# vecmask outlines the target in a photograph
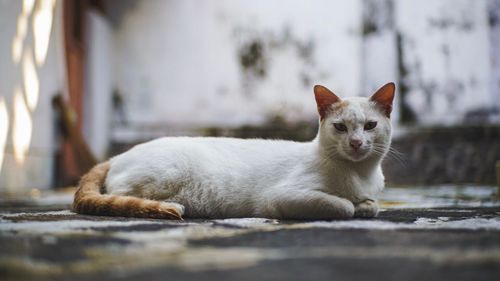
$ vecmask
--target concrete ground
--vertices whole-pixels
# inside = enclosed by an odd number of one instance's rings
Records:
[[[69,211],[72,193],[45,194],[33,197],[3,197],[0,201],[0,280],[232,280],[492,280],[500,280],[500,201],[493,199],[497,189],[490,187],[463,187],[441,186],[422,188],[388,188],[382,196],[382,211],[376,219],[359,219],[344,221],[281,221],[257,218],[214,220],[187,220],[183,222],[159,220],[82,216]]]

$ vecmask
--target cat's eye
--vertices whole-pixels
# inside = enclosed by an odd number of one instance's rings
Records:
[[[334,126],[337,131],[343,132],[347,132],[348,129],[346,125],[342,123],[333,123]]]
[[[370,130],[374,129],[377,125],[377,122],[375,121],[370,121],[366,123],[365,122],[364,129],[365,130]]]

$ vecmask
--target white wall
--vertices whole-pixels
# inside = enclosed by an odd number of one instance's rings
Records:
[[[112,41],[111,27],[105,16],[99,12],[91,9],[87,14],[86,21],[86,43],[85,81],[83,101],[83,116],[85,117],[83,121],[83,135],[91,150],[98,159],[106,159],[110,135],[111,95],[113,90],[111,77],[112,73],[111,61]]]
[[[223,125],[228,126],[261,122],[277,112],[292,120],[309,119],[317,116],[311,87],[316,83],[324,84],[343,96],[360,94],[361,40],[359,33],[361,20],[360,1],[326,0],[302,1],[275,1],[264,0],[252,1],[240,0],[204,1],[189,0],[185,1],[140,1],[124,15],[123,20],[114,32],[114,84],[125,97],[131,122],[137,124]],[[254,40],[262,42],[267,63],[266,75],[262,78],[250,71],[244,71],[239,62],[238,54],[242,47]],[[301,57],[298,46],[305,46],[311,44],[310,56]]]
[[[404,65],[408,73],[406,78],[409,88],[405,101],[416,114],[418,122],[422,124],[461,124],[467,112],[482,108],[488,108],[500,98],[500,92],[493,97],[490,90],[491,67],[490,58],[490,43],[488,19],[488,9],[486,0],[450,0],[428,1],[419,1],[402,0],[396,1],[395,11],[398,30],[402,35]]]
[[[389,82],[398,82],[399,77],[398,72],[397,41],[393,0],[364,0],[362,5],[363,21],[363,29],[361,33],[363,45],[361,74],[357,79],[363,86],[363,95],[368,95],[374,92],[383,85]],[[392,120],[396,123],[399,119],[399,107],[395,106],[391,115]],[[398,104],[400,96],[397,93],[394,103]],[[397,90],[399,93],[399,86]]]
[[[265,0],[171,1],[137,1],[128,11],[113,32],[114,54],[113,84],[125,96],[130,122],[138,128],[161,125],[174,126],[236,125],[261,123],[271,115],[278,113],[290,120],[310,120],[316,117],[311,88],[313,84],[325,84],[340,95],[368,95],[387,81],[404,81],[409,87],[403,101],[417,117],[417,124],[427,125],[448,124],[461,124],[468,112],[498,104],[500,93],[496,90],[494,64],[496,53],[494,31],[488,25],[488,0],[442,0],[428,1],[394,0],[379,1],[367,0],[345,1],[291,1]],[[264,77],[242,68],[238,55],[244,45],[253,40],[262,41],[267,62]],[[379,6],[375,18],[383,28],[374,34],[364,34],[363,21],[368,15],[362,11],[370,5]],[[401,78],[398,67],[397,33],[402,35],[401,45],[403,64],[408,74]],[[312,45],[310,56],[300,56],[300,46]],[[394,112],[394,121],[399,120],[399,107]],[[396,104],[403,96],[398,92]]]
[[[490,78],[491,87],[490,91],[491,99],[494,102],[490,105],[497,107],[500,111],[500,0],[492,0],[488,2],[488,6],[490,26],[490,62],[492,71],[491,80]],[[500,116],[498,116],[497,122],[500,123]]]
[[[26,33],[23,37],[22,26],[18,29],[17,24],[22,14],[22,1],[0,1],[0,75],[2,79],[0,85],[0,99],[5,101],[8,118],[8,126],[6,138],[0,127],[0,139],[6,139],[6,147],[0,147],[0,152],[4,152],[0,158],[0,192],[24,192],[36,188],[44,189],[49,187],[52,182],[55,144],[54,139],[53,112],[51,104],[51,99],[53,95],[65,89],[64,58],[62,44],[61,1],[58,1],[54,10],[54,19],[52,23],[49,43],[45,61],[38,63],[34,55],[35,45],[33,34],[33,22],[39,6],[35,6],[32,12],[25,14],[27,20]],[[27,76],[23,69],[23,55],[18,63],[14,61],[12,48],[13,40],[19,34],[23,48],[22,52],[28,57],[33,57],[35,79],[25,85],[22,80]],[[23,142],[27,145],[27,149],[19,152]],[[19,89],[18,99],[14,98],[15,88]],[[51,5],[52,1],[46,1],[46,5]],[[14,134],[20,137],[14,141]],[[15,100],[18,100],[17,106],[13,105]],[[39,5],[45,1],[37,1]],[[37,84],[39,91],[35,91]],[[50,13],[46,15],[50,18]],[[37,26],[41,26],[40,21]]]

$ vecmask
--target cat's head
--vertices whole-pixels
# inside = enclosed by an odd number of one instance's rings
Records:
[[[391,139],[391,128],[390,117],[395,91],[395,87],[394,83],[388,83],[375,92],[370,98],[360,97],[353,97],[342,99],[323,86],[317,85],[313,88],[317,104],[320,121],[319,138],[320,144],[324,151],[328,156],[356,162],[371,158],[379,158],[384,156],[387,152],[389,148]]]

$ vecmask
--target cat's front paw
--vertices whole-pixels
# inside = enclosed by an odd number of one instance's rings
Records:
[[[355,205],[355,208],[354,217],[361,218],[371,218],[375,217],[378,213],[378,204],[373,200],[368,199],[366,200],[361,202]]]
[[[166,212],[171,214],[172,215],[176,218],[182,220],[182,216],[183,216],[185,212],[185,207],[182,205],[174,202],[164,201],[166,202],[162,202],[161,205],[166,211]]]
[[[174,202],[168,202],[172,207],[176,209],[177,213],[181,215],[181,216],[184,215],[185,211],[185,206]]]

